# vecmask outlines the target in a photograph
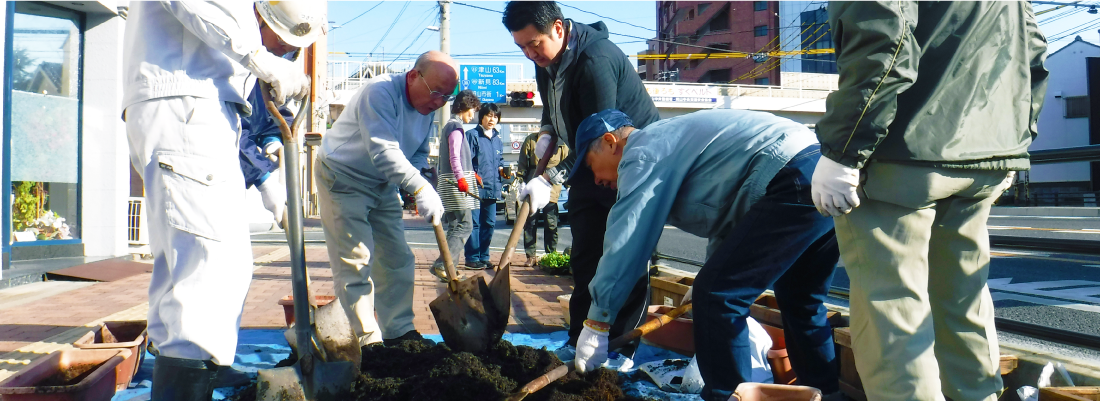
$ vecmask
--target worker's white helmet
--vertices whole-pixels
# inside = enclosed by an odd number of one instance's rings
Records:
[[[318,7],[316,2],[310,1],[261,1],[256,3],[256,7],[260,16],[274,32],[287,44],[301,48],[307,47],[316,41],[318,36],[324,32],[326,24],[326,16],[322,11],[324,7]]]

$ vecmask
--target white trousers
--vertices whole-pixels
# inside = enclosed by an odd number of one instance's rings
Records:
[[[212,361],[220,365],[232,365],[234,358],[240,319],[252,272],[251,249],[247,223],[244,219],[245,197],[244,179],[238,161],[239,118],[233,105],[218,100],[184,96],[154,99],[132,105],[126,109],[126,123],[132,164],[144,179],[145,199],[150,245],[154,263],[149,292],[148,334],[163,356]]]
[[[415,328],[413,323],[414,257],[405,239],[401,203],[394,186],[389,184],[367,187],[329,168],[320,158],[315,169],[322,221],[334,280],[335,294],[344,307],[352,327],[363,345],[398,337]]]

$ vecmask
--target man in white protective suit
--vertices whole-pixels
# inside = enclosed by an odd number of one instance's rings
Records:
[[[133,167],[143,176],[154,268],[149,289],[148,337],[159,351],[154,367],[151,398],[155,400],[208,400],[234,359],[240,319],[252,272],[250,240],[245,215],[245,183],[239,163],[240,118],[253,112],[246,99],[257,78],[271,84],[275,100],[281,104],[292,98],[299,99],[309,95],[309,79],[298,65],[279,56],[312,44],[326,27],[324,11],[307,2],[132,2],[125,32],[123,105]]]

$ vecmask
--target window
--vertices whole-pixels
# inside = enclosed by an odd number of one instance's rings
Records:
[[[763,11],[767,10],[767,1],[754,1],[754,11]]]
[[[1088,96],[1075,96],[1071,97],[1065,97],[1065,118],[1085,118],[1089,117],[1089,109],[1090,109]]]
[[[10,163],[11,227],[15,242],[80,239],[79,221],[80,159],[80,88],[82,41],[81,16],[74,12],[39,3],[17,2],[12,23],[12,102],[6,111],[11,113],[11,142],[3,145],[10,148]]]
[[[754,84],[759,85],[769,85],[769,78],[767,77],[764,77],[760,78],[756,78],[754,82]]]
[[[754,36],[756,37],[767,36],[768,32],[768,28],[765,24],[760,26],[755,26],[754,29]]]
[[[688,11],[687,20],[693,20],[695,16],[695,9],[693,8]]]

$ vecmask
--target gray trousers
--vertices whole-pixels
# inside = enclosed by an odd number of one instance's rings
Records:
[[[465,244],[472,232],[473,225],[471,211],[469,210],[459,210],[457,211],[445,211],[441,219],[441,223],[446,233],[447,247],[450,253],[452,259],[452,263],[461,260],[460,255],[464,248]],[[443,266],[442,255],[433,263],[438,266]]]
[[[869,400],[944,400],[945,396],[955,400],[996,400],[1003,389],[999,372],[999,350],[994,323],[993,303],[986,283],[990,259],[987,220],[992,204],[1008,186],[1007,171],[945,169],[871,161],[862,171],[861,205],[848,214],[835,219],[837,240],[851,283],[850,306],[855,363]]]
[[[414,329],[413,319],[414,257],[405,238],[401,202],[393,185],[385,184],[374,187],[368,187],[331,169],[322,160],[318,160],[315,170],[318,190],[320,210],[334,282],[335,294],[342,304],[353,329],[364,345],[398,337]]]

